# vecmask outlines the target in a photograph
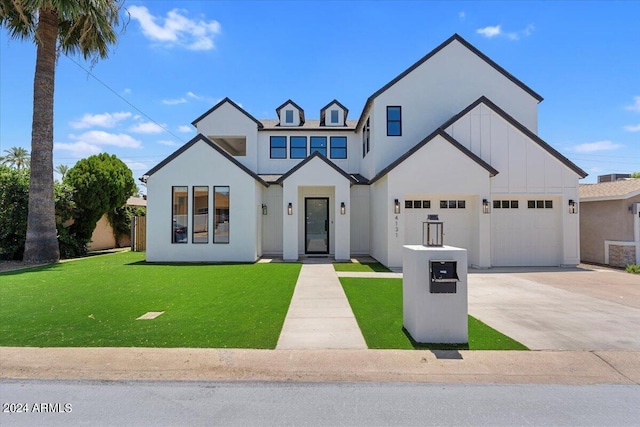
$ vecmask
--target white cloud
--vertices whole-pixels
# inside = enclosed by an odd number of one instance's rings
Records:
[[[183,97],[175,99],[163,99],[162,102],[163,104],[168,105],[174,105],[186,103],[188,101]]]
[[[613,143],[612,141],[607,140],[601,141],[589,143],[585,143],[574,146],[570,150],[577,153],[591,153],[603,151],[608,151],[615,150],[622,147],[622,145]]]
[[[191,126],[185,125],[181,125],[179,126],[178,127],[178,131],[184,133],[189,133],[194,131],[194,130]]]
[[[80,141],[72,143],[54,143],[54,150],[67,151],[71,156],[79,158],[83,158],[102,152],[101,148],[93,144],[90,144],[83,141]]]
[[[131,94],[132,92],[133,91],[129,88],[125,88],[123,91],[123,94]]]
[[[143,33],[147,38],[155,42],[159,42],[168,47],[178,45],[190,50],[209,50],[214,48],[214,37],[221,32],[221,27],[218,21],[191,20],[186,16],[188,12],[183,9],[174,9],[168,12],[166,18],[151,15],[146,7],[142,6],[130,6],[128,10],[131,17],[139,22]]]
[[[132,171],[143,170],[145,171],[149,169],[147,165],[145,163],[134,161],[130,159],[122,159],[122,160]]]
[[[187,94],[187,96],[198,100],[203,99],[203,97],[196,94],[190,91],[188,91]]]
[[[132,116],[131,112],[116,112],[114,113],[92,114],[87,113],[79,120],[70,122],[70,126],[76,129],[83,129],[93,127],[113,128],[120,122]]]
[[[156,142],[162,145],[169,146],[176,146],[180,145],[180,144],[172,140],[160,140]]]
[[[164,132],[164,128],[166,128],[167,124],[157,124],[153,122],[141,122],[130,127],[129,130],[130,132],[146,134],[155,134]]]
[[[477,33],[482,35],[488,38],[492,38],[501,34],[501,27],[502,26],[499,25],[495,26],[489,26],[482,28],[476,30]]]
[[[627,110],[633,111],[640,112],[640,96],[635,96],[634,99],[634,104],[625,107],[626,111]]]
[[[465,12],[466,11],[461,11],[458,13],[458,17],[461,19],[464,19],[466,15]]]
[[[626,131],[633,132],[640,132],[640,124],[636,124],[638,125],[630,125],[624,126],[624,128]]]
[[[107,145],[125,148],[137,148],[141,147],[141,141],[135,139],[129,135],[121,133],[119,134],[111,133],[103,131],[93,130],[84,133],[80,135],[70,135],[71,138],[79,142],[83,142],[92,145],[98,146]]]

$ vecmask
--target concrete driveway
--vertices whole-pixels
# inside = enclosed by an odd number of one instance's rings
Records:
[[[469,270],[468,282],[469,302],[469,313],[494,328],[519,341],[533,350],[640,350],[640,276],[620,271],[581,265],[577,268],[496,268],[488,270]]]

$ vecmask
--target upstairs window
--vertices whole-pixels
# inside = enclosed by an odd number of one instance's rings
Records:
[[[371,119],[367,118],[365,125],[363,128],[362,141],[363,159],[369,151],[370,149],[370,120]]]
[[[275,159],[285,159],[287,154],[286,141],[286,136],[270,136],[270,158]]]
[[[338,110],[331,110],[331,115],[330,120],[331,124],[338,124],[339,122],[339,114]]]
[[[286,110],[285,113],[285,123],[289,124],[293,124],[293,110]]]
[[[342,136],[340,137],[330,137],[330,157],[333,159],[347,159],[347,138]]]
[[[302,159],[306,158],[307,154],[307,137],[303,136],[290,136],[290,159]]]
[[[387,106],[387,136],[402,136],[401,106]]]
[[[325,156],[327,155],[327,137],[313,136],[310,139],[310,155],[316,151],[320,153]]]
[[[187,237],[188,215],[187,209],[188,197],[188,186],[174,186],[172,189],[172,234],[171,243],[188,243]]]

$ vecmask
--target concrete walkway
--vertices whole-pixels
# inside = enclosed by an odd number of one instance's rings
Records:
[[[328,263],[313,264],[303,264],[283,327],[276,348],[277,350],[306,349],[368,349],[365,341],[332,264]]]

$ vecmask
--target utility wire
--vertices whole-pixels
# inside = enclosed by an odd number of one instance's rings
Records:
[[[187,142],[180,137],[152,118],[139,108],[134,105],[129,101],[96,76],[89,70],[87,69],[68,55],[64,54],[69,60],[83,70],[89,75],[111,92],[114,94],[135,110],[162,129],[175,138],[183,143]]]

